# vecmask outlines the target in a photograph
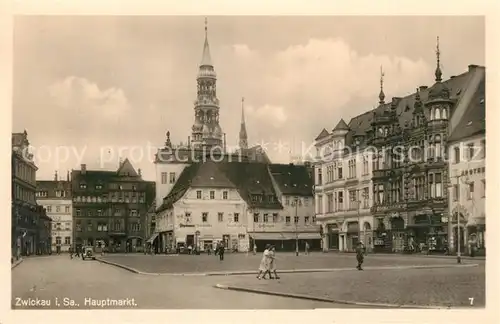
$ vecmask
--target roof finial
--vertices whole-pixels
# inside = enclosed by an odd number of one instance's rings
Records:
[[[380,69],[380,87],[379,100],[380,98],[379,104],[384,104],[385,102],[385,95],[383,89],[383,85],[384,79],[383,79],[385,75],[383,71],[383,68],[381,64]]]
[[[242,97],[241,102],[242,111],[241,122],[243,124],[245,123],[244,114],[244,99],[245,101],[244,97]]]
[[[439,36],[437,36],[436,54],[437,60],[437,65],[435,73],[435,77],[436,77],[435,81],[437,82],[441,82],[442,80],[442,72],[440,66],[440,55],[439,40]]]
[[[206,16],[205,18],[205,37],[207,37],[208,31],[208,20]]]

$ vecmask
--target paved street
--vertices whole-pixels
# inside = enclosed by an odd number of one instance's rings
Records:
[[[12,307],[26,309],[34,308],[67,309],[63,303],[65,297],[68,304],[72,299],[75,304],[72,308],[130,308],[153,309],[284,309],[302,309],[344,307],[352,307],[347,305],[337,305],[326,303],[221,290],[212,287],[220,280],[220,277],[186,277],[152,276],[138,275],[122,269],[95,261],[83,261],[79,259],[70,260],[68,255],[36,258],[29,258],[12,271]],[[137,305],[111,306],[102,307],[85,305],[85,298],[92,298],[96,300],[111,299],[124,299],[123,303],[133,303]],[[51,300],[51,305],[45,307],[41,306],[16,306],[16,302],[27,303],[30,299],[34,302],[36,298],[40,300]],[[56,305],[56,297],[61,305]]]
[[[261,259],[261,253],[256,255],[240,253],[231,254],[227,253],[224,261],[219,261],[218,257],[205,255],[183,255],[175,256],[134,254],[124,255],[107,255],[103,259],[130,267],[142,272],[155,273],[182,273],[232,271],[256,271]],[[355,255],[351,253],[316,253],[296,256],[292,253],[277,253],[277,263],[278,269],[286,270],[301,269],[344,268],[353,268],[357,265]],[[374,254],[365,257],[365,267],[403,266],[456,264],[456,259],[452,257],[439,258],[435,257],[404,255],[378,255]],[[463,264],[472,263],[484,263],[484,260],[474,260],[463,260]]]

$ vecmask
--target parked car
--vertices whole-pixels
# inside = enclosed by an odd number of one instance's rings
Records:
[[[92,246],[88,246],[84,248],[82,259],[84,260],[86,259],[90,259],[95,260],[96,258],[94,252],[94,248]]]

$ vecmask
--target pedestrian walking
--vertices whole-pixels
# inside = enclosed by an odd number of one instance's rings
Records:
[[[270,279],[275,279],[280,279],[280,278],[277,273],[276,261],[275,252],[275,246],[273,245],[270,247],[269,254],[270,263],[269,270],[270,268],[269,273]],[[274,274],[274,278],[272,276],[272,274]]]
[[[212,246],[211,245],[207,245],[207,254],[210,255],[211,255],[212,251]]]
[[[267,244],[263,253],[261,261],[259,267],[259,272],[257,276],[257,279],[265,279],[266,273],[267,275],[268,273],[271,278],[270,267],[270,263],[269,252],[270,246],[271,245]]]
[[[70,259],[73,259],[73,248],[70,246],[68,251],[70,256]]]
[[[219,253],[219,260],[222,261],[224,260],[225,247],[224,244],[220,243],[219,248],[218,255]]]
[[[257,247],[255,243],[254,242],[253,249],[253,255],[256,255],[257,249]]]
[[[356,249],[356,257],[358,265],[355,267],[359,270],[363,270],[362,267],[362,265],[364,261],[364,247],[362,242],[358,242]]]
[[[309,251],[309,249],[310,247],[308,242],[305,242],[305,254],[308,255]]]

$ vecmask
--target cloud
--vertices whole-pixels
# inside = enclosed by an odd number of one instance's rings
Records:
[[[103,118],[115,119],[121,116],[125,116],[131,112],[131,107],[122,89],[116,88],[110,88],[101,90],[98,85],[82,77],[69,76],[62,80],[57,81],[48,87],[48,91],[53,103],[63,109],[71,111],[87,117]]]

